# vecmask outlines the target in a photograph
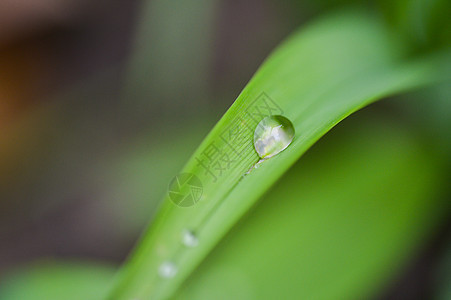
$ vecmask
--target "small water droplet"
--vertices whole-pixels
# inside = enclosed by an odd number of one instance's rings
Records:
[[[289,146],[293,140],[295,131],[291,121],[284,117],[279,115],[275,115],[266,117],[260,121],[255,130],[254,135],[254,147],[260,158],[265,159],[275,156]]]
[[[189,230],[184,230],[182,234],[182,241],[185,246],[190,247],[195,247],[197,246],[199,242],[197,237],[194,232],[193,232]]]
[[[172,278],[176,275],[178,270],[175,264],[171,262],[167,261],[167,262],[162,263],[159,268],[159,275],[164,278]]]

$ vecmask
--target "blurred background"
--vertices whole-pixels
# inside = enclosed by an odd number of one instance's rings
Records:
[[[449,5],[448,1],[383,1],[323,0],[319,1],[271,0],[186,0],[182,1],[106,0],[2,0],[0,4],[0,280],[38,267],[43,262],[68,261],[79,267],[87,262],[97,262],[110,275],[122,263],[152,217],[170,182],[208,132],[231,104],[264,59],[290,32],[323,14],[352,4],[361,6],[377,15],[411,46],[411,53],[425,53],[450,46]],[[380,299],[427,299],[450,280],[451,220],[448,215],[442,218],[431,234],[409,260],[408,264],[376,297]],[[449,88],[445,84],[373,105],[366,109],[365,119],[382,117],[403,122],[404,126],[437,140],[438,151],[449,159],[443,162],[449,166],[450,124]],[[440,194],[448,201],[451,194],[447,191]],[[421,104],[426,97],[430,105]]]

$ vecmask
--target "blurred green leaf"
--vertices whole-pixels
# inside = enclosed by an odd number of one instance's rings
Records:
[[[396,1],[384,0],[380,0],[376,2],[380,8],[386,19],[393,29],[402,34],[403,38],[412,42],[416,47],[425,48],[430,48],[445,47],[450,45],[451,37],[451,32],[449,29],[449,13],[451,10],[451,5],[450,1],[444,0],[419,0],[415,1],[405,0]]]
[[[81,300],[94,300],[101,299],[109,289],[116,269],[111,266],[98,263],[72,262],[43,261],[29,266],[25,266],[2,281],[0,285],[0,299],[9,300]]]
[[[209,65],[209,58],[212,52],[213,32],[217,0],[204,0],[200,1],[186,0],[175,3],[170,1],[157,0],[144,2],[140,11],[139,22],[133,44],[133,51],[127,71],[124,94],[124,109],[138,108],[152,114],[150,103],[154,107],[158,104],[164,104],[169,100],[173,103],[183,104],[185,110],[195,108],[193,104],[205,104]],[[128,105],[132,100],[135,105]]]

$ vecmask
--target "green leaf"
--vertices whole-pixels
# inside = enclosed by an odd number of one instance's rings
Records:
[[[234,225],[256,202],[311,146],[336,124],[355,111],[383,97],[428,84],[436,80],[436,57],[417,61],[405,60],[403,47],[387,33],[384,27],[371,17],[357,11],[353,11],[329,16],[296,33],[284,43],[267,59],[230,108],[209,134],[185,166],[181,173],[195,174],[203,184],[202,198],[197,204],[187,208],[178,207],[166,197],[152,225],[144,235],[140,244],[120,273],[116,287],[111,294],[110,299],[162,299],[173,295],[212,249]],[[259,160],[253,146],[253,132],[259,120],[270,114],[280,114],[291,120],[295,129],[295,136],[292,143],[286,150],[262,163],[260,167],[245,175]],[[165,261],[172,261],[179,269],[174,279],[161,278],[158,273],[159,268]],[[200,241],[196,248],[187,248],[181,242],[181,235],[186,230],[194,231]],[[207,158],[213,155],[224,170],[208,169],[198,162],[208,163]],[[238,131],[240,139],[235,141]]]
[[[87,300],[92,300],[101,299],[107,292],[111,288],[111,284],[114,277],[115,268],[111,266],[97,263],[73,262],[42,261],[37,263],[23,267],[7,277],[2,279],[0,287],[0,299],[11,300],[78,300],[82,299]]]
[[[372,299],[408,261],[415,252],[415,247],[446,214],[447,209],[441,194],[446,185],[444,168],[436,158],[435,149],[425,149],[416,132],[411,132],[390,120],[375,120],[365,115],[366,121],[361,118],[346,121],[317,144],[285,174],[253,210],[227,234],[183,285],[175,299]]]

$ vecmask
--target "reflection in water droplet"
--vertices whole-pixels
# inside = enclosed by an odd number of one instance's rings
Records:
[[[164,278],[173,278],[176,274],[178,270],[175,264],[171,262],[167,261],[167,262],[162,263],[159,268],[159,275]]]
[[[184,230],[182,234],[182,241],[185,246],[190,247],[195,247],[197,246],[199,241],[198,240],[197,236],[192,231],[188,230]]]
[[[267,159],[276,155],[288,147],[293,140],[295,131],[291,121],[284,117],[279,115],[265,117],[257,126],[254,133],[254,147],[259,156],[263,159]]]

